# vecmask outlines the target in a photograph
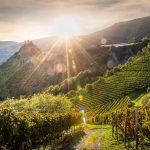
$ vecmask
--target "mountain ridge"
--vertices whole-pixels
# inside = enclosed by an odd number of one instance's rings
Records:
[[[74,39],[78,39],[80,42],[79,43],[84,46],[88,43],[90,45],[100,45],[102,44],[101,40],[104,39],[106,40],[104,44],[126,43],[127,43],[129,39],[138,41],[144,37],[148,35],[150,35],[150,28],[149,30],[150,22],[150,16],[145,16],[147,17],[137,18],[132,20],[120,22],[121,23],[115,23],[115,24],[110,26],[105,29],[91,33],[90,34],[73,37]],[[7,48],[2,48],[3,43],[10,43],[14,41],[1,41],[0,44],[0,65],[21,48],[21,43],[16,42],[16,47],[11,47],[9,44]],[[50,50],[54,42],[57,41],[58,37],[54,36],[50,37],[47,37],[33,40],[33,44],[34,42],[37,46],[45,51],[46,51]],[[128,26],[126,30],[124,29],[117,29],[121,27],[119,26],[124,26],[124,23],[127,27]],[[127,24],[133,23],[131,22],[135,22],[131,30],[131,26]],[[4,51],[6,56],[7,57],[2,56],[4,55]],[[139,36],[137,39],[137,35]],[[142,25],[141,23],[142,21]]]

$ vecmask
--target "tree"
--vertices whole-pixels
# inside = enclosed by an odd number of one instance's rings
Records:
[[[92,92],[93,88],[92,84],[87,84],[85,87],[86,91],[88,92]]]
[[[147,88],[147,93],[149,93],[150,91],[150,87]]]

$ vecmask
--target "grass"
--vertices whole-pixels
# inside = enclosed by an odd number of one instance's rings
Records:
[[[148,101],[145,103],[149,103],[150,101],[150,93],[146,93],[148,94],[142,94],[137,98],[133,101],[137,106],[142,106],[142,102],[144,101]]]
[[[130,142],[130,146],[127,147],[129,148],[125,148],[124,143],[123,141],[118,142],[117,140],[112,137],[112,127],[110,126],[106,126],[106,128],[104,128],[104,131],[102,136],[101,145],[102,150],[134,150],[133,146],[134,148],[135,146],[135,142],[133,141],[134,142]]]
[[[90,142],[90,144],[94,143],[101,135],[100,146],[101,144],[101,149],[104,150],[127,150],[124,146],[124,145],[123,141],[122,143],[117,142],[116,139],[115,140],[112,136],[112,127],[109,125],[93,125],[87,124],[86,127],[92,129],[101,129],[97,131],[96,131],[87,138],[86,142],[89,144]],[[81,150],[91,150],[93,149],[87,148],[81,148]],[[128,148],[128,150],[131,150],[131,149],[134,150],[132,148]]]
[[[111,127],[108,125],[98,125],[90,124],[86,124],[86,127],[92,129],[107,129]]]
[[[108,126],[106,130],[105,128],[104,131],[103,136],[101,142],[101,146],[103,150],[127,150],[124,148],[124,144],[122,142],[121,144],[116,141],[112,136],[112,131],[111,126]]]
[[[92,143],[96,141],[100,136],[100,131],[98,131],[100,130],[96,131],[88,137],[88,139],[84,142],[87,143]]]

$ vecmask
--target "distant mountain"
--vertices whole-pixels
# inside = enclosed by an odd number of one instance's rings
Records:
[[[117,44],[122,43],[135,42],[141,40],[143,37],[148,36],[150,35],[150,16],[146,17],[145,17],[123,22],[117,23],[103,30],[99,31],[86,35],[77,36],[72,38],[72,42],[74,40],[78,41],[78,45],[79,44],[84,48],[92,49],[93,47],[102,45],[111,44]],[[49,37],[45,38],[39,39],[32,41],[42,49],[47,50],[49,50],[54,43],[55,42],[58,40],[58,37]]]
[[[84,37],[88,40],[92,39],[93,40],[97,43],[98,42],[100,42],[103,38],[107,40],[107,44],[122,43],[127,43],[128,41],[128,40],[132,39],[136,41],[140,40],[141,39],[146,36],[149,36],[150,34],[150,16],[146,17],[145,17],[123,22],[117,23],[103,30],[90,34]]]
[[[77,43],[83,47],[83,48],[88,49],[93,49],[93,47],[98,46],[105,44],[126,43],[129,41],[138,41],[144,37],[150,35],[150,16],[146,17],[145,17],[123,22],[117,23],[103,30],[96,32],[92,33],[88,35],[74,37],[73,36],[72,41],[73,39],[79,42]],[[14,42],[8,41],[0,42],[0,64],[5,61],[16,52],[18,51],[21,46],[21,43]],[[45,38],[37,39],[33,40],[33,44],[34,43],[40,48],[45,51],[47,51],[51,49],[56,41],[60,38],[56,37],[47,37]]]
[[[50,36],[52,37],[47,37],[33,40],[32,42],[38,46],[40,48],[45,51],[49,51],[53,45],[53,43],[54,45],[56,41],[60,39],[56,36]]]
[[[9,57],[10,59],[10,55],[11,57],[14,53],[18,51],[21,46],[20,43],[11,41],[0,41],[0,64],[1,64],[7,60]]]
[[[20,91],[21,88],[25,86],[25,83],[27,79],[30,75],[38,62],[40,61],[42,52],[33,44],[31,43],[24,43],[24,45],[20,48],[21,49],[12,56],[4,63],[0,66],[0,97],[4,97],[11,96],[13,92],[13,96],[18,94],[16,93]],[[23,90],[22,91],[23,93]]]

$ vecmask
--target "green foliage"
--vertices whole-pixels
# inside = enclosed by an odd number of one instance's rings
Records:
[[[92,92],[93,88],[94,87],[90,84],[87,84],[85,87],[86,91],[88,92]]]
[[[68,131],[69,130],[71,126],[75,126],[81,122],[81,118],[80,115],[74,112],[70,113],[62,114],[55,114],[45,113],[41,114],[37,113],[30,113],[23,110],[24,111],[17,111],[7,104],[2,104],[0,107],[0,147],[5,146],[7,150],[8,149],[19,149],[23,148],[24,149],[28,149],[35,148],[42,144],[46,145],[47,144],[51,145],[53,140],[58,139],[62,136],[64,131]]]
[[[105,150],[109,149],[116,150],[126,150],[128,149],[124,148],[124,143],[120,143],[117,141],[116,140],[113,136],[112,138],[112,127],[107,125],[101,127],[103,130],[104,131],[102,135],[101,146],[102,144],[101,148]]]
[[[147,93],[149,93],[150,91],[150,87],[147,88]]]
[[[131,57],[128,59],[129,64],[131,61],[132,63],[134,58],[132,57]]]
[[[55,86],[50,86],[49,89],[51,92],[51,94],[55,95],[59,95],[58,94],[60,91],[60,87],[57,85],[53,85]]]
[[[86,143],[88,143],[92,144],[93,143],[98,139],[100,135],[100,131],[96,131],[90,135],[86,141]]]
[[[76,96],[76,91],[72,90],[70,91],[66,94],[67,97],[70,98]]]
[[[13,108],[19,111],[24,110],[31,112],[48,113],[63,113],[71,111],[72,104],[71,103],[68,99],[62,96],[53,96],[47,93],[40,93],[32,96],[32,97],[27,99],[25,98],[17,100],[13,100],[9,99],[3,102],[5,104],[9,103]]]
[[[113,75],[117,72],[121,71],[121,66],[118,66],[113,68],[107,72],[107,76],[109,76]],[[130,56],[130,58],[131,58],[131,57]]]
[[[149,139],[147,140],[150,141],[150,116],[147,114],[150,114],[150,104],[145,104],[147,105],[143,105],[143,107],[141,107],[135,110],[135,108],[134,107],[129,109],[123,110],[118,111],[113,113],[112,116],[112,125],[113,129],[117,127],[120,130],[127,136],[126,141],[128,141],[129,142],[132,138],[132,142],[133,141],[137,139],[134,137],[138,136],[139,144],[139,148],[140,146],[143,147],[145,145],[149,144],[147,143],[146,143],[145,139]],[[136,125],[135,116],[138,115],[138,122]],[[138,128],[138,135],[136,135],[136,128]],[[115,135],[116,134],[113,130],[113,134]]]

